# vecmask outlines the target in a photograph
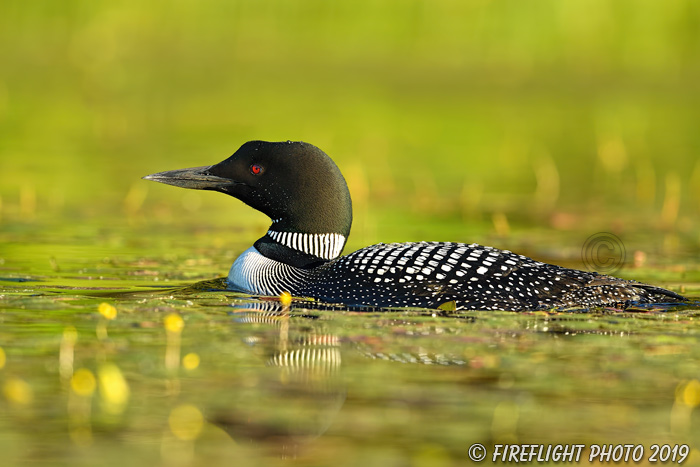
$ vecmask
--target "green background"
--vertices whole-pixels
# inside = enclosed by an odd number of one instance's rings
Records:
[[[679,308],[597,309],[587,313],[470,312],[438,318],[429,311],[355,314],[343,309],[314,312],[298,302],[291,316],[268,314],[270,300],[254,300],[198,282],[224,276],[236,256],[264,233],[270,220],[237,201],[216,193],[177,189],[139,179],[144,175],[165,170],[217,163],[250,139],[308,141],[328,152],[346,176],[354,202],[355,221],[346,252],[377,242],[424,240],[479,242],[580,269],[585,239],[600,232],[614,232],[626,247],[626,262],[616,275],[662,286],[696,299],[700,293],[700,130],[700,3],[690,0],[573,0],[453,1],[443,0],[116,1],[0,0],[0,356],[0,465],[47,462],[53,465],[239,465],[444,466],[465,464],[470,443],[520,443],[644,443],[648,459],[651,444],[690,445],[689,466],[700,463],[697,301]],[[80,367],[98,375],[105,362],[118,366],[130,388],[130,398],[119,415],[104,409],[104,389],[77,398],[72,378]],[[194,405],[209,420],[197,441],[174,440],[170,417],[181,404]],[[326,425],[298,454],[280,452],[283,430],[300,421],[303,431],[319,421]],[[180,340],[163,328],[164,319],[174,312],[185,320]],[[202,357],[198,369],[181,369],[177,358],[191,352]],[[100,302],[111,302],[119,313],[109,323],[97,312]],[[216,421],[240,422],[240,432],[228,436]],[[340,350],[343,358],[328,365],[329,348]],[[283,357],[300,364],[274,366]],[[163,359],[175,349],[173,366]]]
[[[355,200],[357,244],[379,240],[448,239],[479,224],[478,232],[503,231],[522,225],[591,233],[602,229],[625,233],[631,225],[674,236],[663,245],[697,248],[700,205],[700,53],[700,5],[692,1],[375,1],[254,1],[190,2],[5,1],[0,8],[0,186],[2,223],[83,220],[103,215],[117,222],[127,217],[208,224],[250,219],[247,207],[219,195],[174,190],[140,181],[142,175],[162,170],[215,163],[229,156],[246,140],[303,140],[318,145],[335,159],[347,177]]]

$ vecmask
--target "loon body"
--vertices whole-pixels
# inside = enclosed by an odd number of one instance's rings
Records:
[[[506,251],[474,244],[435,242],[380,244],[367,247],[345,256],[340,256],[349,234],[352,221],[351,199],[345,180],[335,163],[320,149],[304,142],[274,142],[252,141],[245,144],[229,158],[215,165],[161,172],[143,178],[185,188],[219,191],[232,196],[271,217],[272,223],[267,233],[235,260],[228,277],[229,288],[259,295],[277,295],[284,291],[293,295],[353,306],[436,308],[453,301],[457,310],[509,310],[516,311],[573,307],[624,306],[632,302],[643,303],[682,301],[683,297],[668,290],[636,282],[544,263]]]

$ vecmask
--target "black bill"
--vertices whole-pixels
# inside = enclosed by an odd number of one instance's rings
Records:
[[[237,184],[237,182],[228,178],[212,175],[207,172],[212,166],[197,167],[160,172],[142,177],[144,179],[184,188],[206,190],[220,190]]]

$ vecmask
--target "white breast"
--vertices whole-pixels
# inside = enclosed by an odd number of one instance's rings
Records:
[[[253,245],[239,256],[232,265],[228,277],[228,282],[235,288],[250,293],[260,295],[278,295],[285,291],[294,294],[308,279],[308,272],[304,270],[264,257]]]

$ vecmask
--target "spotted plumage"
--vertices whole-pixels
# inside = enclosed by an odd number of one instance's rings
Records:
[[[267,233],[235,260],[228,277],[230,288],[260,295],[277,295],[284,291],[295,295],[354,306],[436,308],[452,303],[457,310],[531,310],[561,308],[585,308],[597,306],[625,306],[631,303],[682,301],[683,297],[661,288],[609,276],[542,263],[518,254],[474,244],[423,242],[373,245],[341,257],[352,220],[351,201],[345,180],[333,161],[319,149],[306,143],[271,143],[255,141],[244,144],[232,157],[216,165],[158,173],[144,178],[183,187],[219,191],[235,197],[266,214],[274,221]]]
[[[514,311],[621,304],[632,301],[666,301],[680,297],[663,289],[594,273],[565,268],[540,262],[510,252],[473,244],[421,242],[423,243],[380,244],[367,247],[317,268],[313,278],[298,291],[299,295],[314,296],[324,300],[356,305],[362,304],[380,307],[415,307],[436,308],[453,301],[457,310],[510,310]]]

